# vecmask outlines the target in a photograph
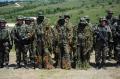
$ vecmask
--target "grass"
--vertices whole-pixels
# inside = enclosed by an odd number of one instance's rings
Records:
[[[8,21],[9,22],[15,22],[15,18],[17,15],[32,16],[36,16],[37,14],[37,12],[42,11],[44,12],[46,17],[50,18],[50,22],[51,24],[55,24],[57,19],[58,19],[59,14],[60,15],[62,15],[67,13],[71,15],[71,22],[74,24],[78,23],[80,17],[82,16],[89,15],[91,19],[92,22],[95,23],[97,22],[99,17],[107,15],[106,14],[105,10],[106,11],[108,9],[113,9],[113,10],[115,14],[113,15],[117,15],[120,14],[120,3],[116,3],[117,0],[104,0],[104,3],[103,0],[99,0],[99,3],[98,0],[91,0],[93,1],[89,0],[66,0],[66,2],[54,4],[42,4],[38,2],[28,3],[24,4],[26,3],[22,3],[20,4],[24,7],[14,7],[13,3],[12,5],[10,5],[2,7],[0,7],[0,16],[1,16],[5,17]]]

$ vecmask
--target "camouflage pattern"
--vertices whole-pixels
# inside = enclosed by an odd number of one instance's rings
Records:
[[[120,17],[118,20],[114,25],[115,29],[114,38],[114,48],[115,58],[117,62],[117,65],[120,66],[120,41],[119,43],[120,37]]]
[[[77,39],[76,43],[77,42],[76,44],[77,48],[76,46],[77,50],[76,48],[76,55],[75,53],[76,57],[76,68],[81,68],[85,69],[89,68],[89,61],[87,59],[90,49],[91,51],[91,47],[92,39],[91,30],[86,21],[84,18],[81,18],[79,25],[78,23],[77,32],[77,36],[76,41]]]
[[[55,27],[56,31],[55,32],[56,36],[56,40],[54,41],[56,45],[55,46],[55,51],[56,65],[54,66],[59,67],[65,69],[70,69],[71,68],[70,55],[69,51],[69,47],[67,39],[67,31],[65,26],[64,25],[65,22],[64,19],[60,19],[59,18],[58,23]]]
[[[108,26],[109,25],[112,32],[112,36],[114,33],[113,20],[113,11],[112,10],[108,10],[107,13],[106,19],[107,21]],[[112,52],[113,50],[114,44],[112,40],[110,43],[109,41],[109,47],[108,58],[111,59],[113,54]],[[113,35],[112,38],[114,39]]]
[[[74,52],[75,53],[73,45],[73,26],[71,22],[70,21],[70,15],[64,15],[65,23],[65,25],[64,25],[66,29],[67,34],[67,38],[69,49],[70,53],[69,51],[70,55],[70,59],[72,63],[73,57]]]
[[[38,51],[35,53],[39,55],[37,55],[40,59],[39,66],[40,68],[45,67],[43,68],[49,69],[53,68],[52,57],[51,59],[52,49],[52,39],[51,41],[52,37],[52,33],[51,28],[48,22],[48,19],[46,18],[44,18],[43,22],[42,20],[40,24],[38,24],[35,30],[36,34],[36,38],[37,42],[36,40],[37,44],[36,42],[37,46],[36,44],[37,48],[36,50]]]
[[[17,65],[16,69],[17,68],[21,67],[21,63],[23,62],[26,69],[27,67],[27,61],[28,63],[27,56],[28,43],[30,43],[28,41],[30,37],[31,39],[31,36],[29,32],[27,27],[22,23],[18,23],[21,22],[23,22],[23,20],[20,16],[20,19],[18,16],[17,20],[18,20],[16,25],[15,26],[12,30],[12,34],[15,46],[16,56],[17,60],[16,58]]]
[[[95,55],[96,67],[99,68],[104,67],[104,66],[106,62],[106,56],[108,52],[109,49],[108,48],[109,44],[108,44],[111,40],[111,31],[110,27],[106,25],[102,25],[103,22],[107,22],[105,21],[107,20],[103,19],[102,20],[99,25],[98,25],[94,31],[94,43]]]
[[[6,25],[6,21],[2,19],[0,19],[0,68],[2,68],[4,66],[8,67],[9,61],[9,55],[10,51],[12,48],[12,44],[11,37],[9,29],[7,29],[5,23]],[[3,24],[4,24],[4,25],[3,26]]]
[[[34,46],[35,42],[35,39],[34,41],[35,37],[35,25],[32,24],[32,19],[28,17],[26,18],[25,19],[25,26],[26,26],[29,33],[30,37],[28,40],[29,43],[28,44],[29,58],[29,60],[30,64],[34,65],[35,63],[35,44]]]

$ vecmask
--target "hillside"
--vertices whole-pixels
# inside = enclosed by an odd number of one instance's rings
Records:
[[[105,12],[107,9],[111,9],[113,10],[115,14],[114,15],[120,14],[120,0],[56,0],[59,2],[48,2],[49,0],[45,0],[46,2],[35,1],[25,2],[19,2],[17,3],[21,5],[18,7],[17,8],[15,4],[10,4],[6,6],[0,7],[0,15],[1,17],[5,17],[9,22],[13,22],[15,21],[15,17],[18,15],[31,16],[37,16],[37,14],[39,11],[43,11],[46,16],[51,19],[52,20],[50,20],[52,24],[54,24],[59,15],[65,14],[67,13],[71,15],[72,17],[71,19],[73,23],[76,23],[78,20],[80,16],[89,15],[92,21],[93,22],[97,22],[98,17],[103,16],[107,13]],[[55,1],[54,0],[50,0],[53,1]]]

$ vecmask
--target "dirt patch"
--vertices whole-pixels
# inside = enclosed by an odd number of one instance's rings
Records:
[[[0,70],[0,79],[120,79],[120,68],[116,68],[115,64],[116,62],[112,60],[113,61],[107,61],[106,67],[107,65],[106,69],[102,69],[98,70],[93,67],[89,68],[91,69],[85,70],[77,70],[73,69],[69,70],[57,69],[48,70],[40,69],[25,69],[23,68],[19,69],[15,69],[13,68],[15,63],[15,53],[11,52],[13,53],[10,53],[10,61],[11,67],[8,69],[5,68],[1,69]],[[91,58],[91,63],[95,64],[94,63],[94,53]]]

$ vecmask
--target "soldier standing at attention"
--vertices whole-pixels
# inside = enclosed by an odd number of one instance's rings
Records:
[[[15,26],[12,30],[13,40],[14,40],[16,55],[16,57],[17,61],[16,59],[17,65],[15,68],[15,69],[20,68],[21,68],[22,64],[22,61],[24,63],[24,67],[28,69],[27,62],[28,62],[27,59],[27,54],[28,44],[28,40],[31,36],[30,34],[29,36],[29,31],[27,30],[28,28],[23,24],[24,20],[24,17],[22,16],[18,16],[17,19],[16,25]]]
[[[111,37],[111,30],[107,24],[107,20],[105,18],[101,18],[103,19],[100,19],[100,24],[98,24],[98,25],[94,31],[94,42],[95,56],[96,66],[98,69],[102,67],[104,68],[106,60],[106,56],[108,52],[108,45],[109,47],[108,43],[112,40],[111,39],[110,35]]]
[[[12,44],[10,32],[9,31],[6,27],[6,23],[5,19],[0,19],[0,68],[3,68],[5,66],[7,68],[8,68],[9,62],[9,53],[12,48]]]
[[[25,20],[25,24],[29,33],[30,37],[28,40],[28,44],[29,58],[29,62],[33,67],[35,64],[35,44],[34,46],[35,42],[34,44],[35,40],[34,41],[35,37],[35,31],[34,27],[35,27],[32,23],[32,18],[26,17]]]
[[[70,21],[70,15],[66,14],[65,16],[64,14],[65,24],[67,35],[67,39],[69,47],[70,55],[71,62],[73,59],[73,55],[75,52],[74,51],[73,44],[72,39],[73,41],[73,26],[71,22]]]
[[[113,24],[113,11],[111,10],[107,10],[107,14],[106,17],[107,23],[111,30],[112,34],[113,36],[114,34],[114,28],[112,22]],[[109,61],[112,57],[113,53],[112,53],[114,45],[112,40],[111,42],[108,43],[109,47],[108,56]],[[112,39],[115,39],[113,37],[112,35]]]
[[[86,22],[85,18],[80,18],[80,23],[78,24],[77,31],[77,42],[76,57],[76,68],[79,68],[86,69],[90,67],[88,59],[87,59],[89,51],[91,50],[91,41],[92,43],[91,38],[92,34],[91,36],[91,30],[89,26],[88,25],[87,20]]]

